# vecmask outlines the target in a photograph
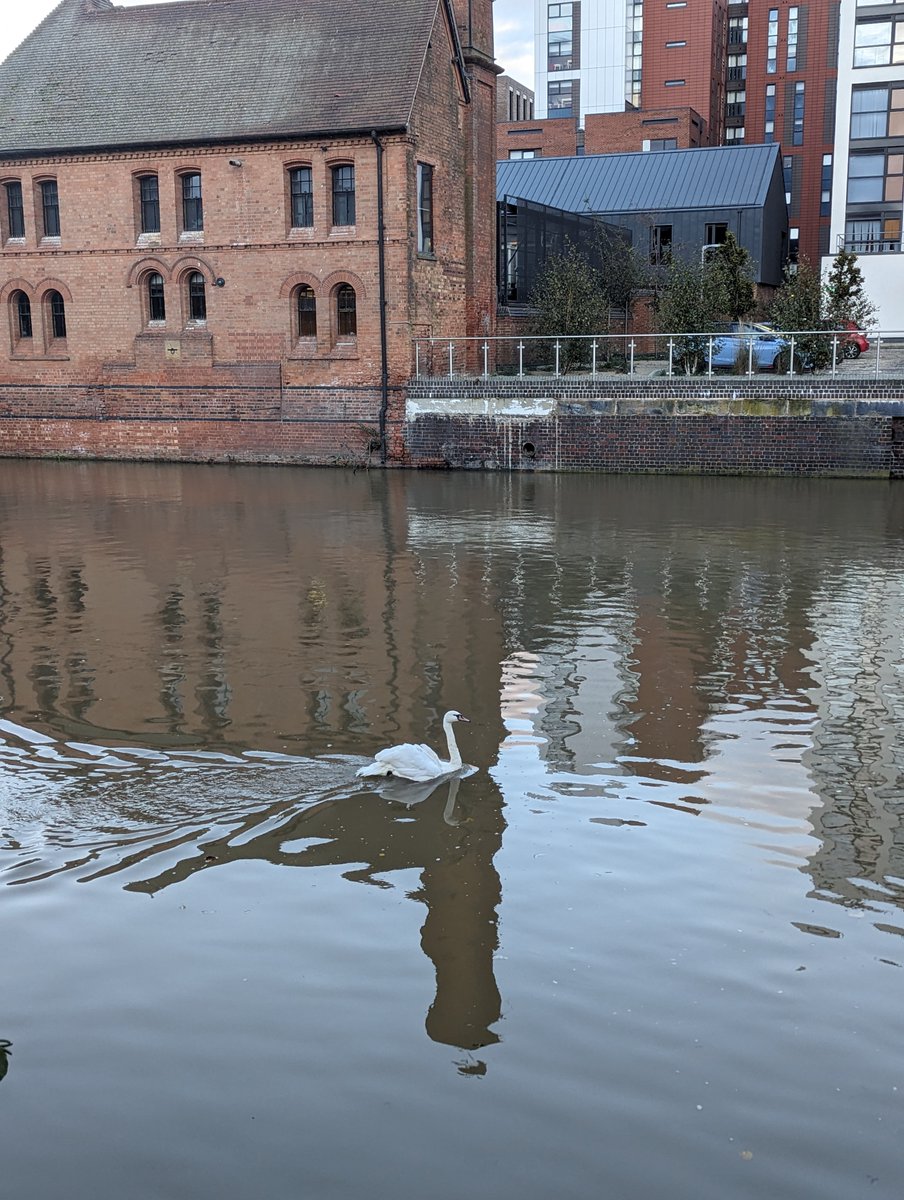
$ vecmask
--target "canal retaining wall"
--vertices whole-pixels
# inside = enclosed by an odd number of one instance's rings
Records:
[[[534,378],[417,380],[390,390],[386,429],[389,466],[526,471],[575,471],[826,476],[904,478],[904,382],[889,379],[771,378]],[[0,386],[0,456],[357,466],[379,463],[379,388],[293,387],[264,371],[217,388],[113,384]]]
[[[904,388],[901,381],[810,377],[754,379],[737,378],[563,379],[460,379],[415,381],[408,388],[405,437],[406,457],[411,466],[493,470],[818,476],[904,478]]]

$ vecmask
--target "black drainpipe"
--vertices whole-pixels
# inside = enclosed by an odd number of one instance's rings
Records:
[[[385,248],[383,177],[383,156],[384,148],[374,130],[371,135],[376,148],[377,170],[377,220],[378,242],[379,287],[380,342],[381,346],[381,401],[379,418],[380,463],[385,466],[387,459],[386,425],[389,401],[386,307]]]

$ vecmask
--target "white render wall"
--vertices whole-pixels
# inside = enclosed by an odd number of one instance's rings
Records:
[[[542,120],[550,115],[547,108],[547,84],[549,80],[580,79],[580,124],[587,113],[623,112],[625,107],[626,33],[626,0],[581,0],[580,59],[579,70],[548,72],[547,66],[548,22],[548,0],[535,0],[535,115]]]
[[[833,171],[830,248],[834,251],[845,242],[848,164],[850,144],[851,91],[854,84],[885,83],[904,80],[904,65],[884,66],[853,69],[853,46],[857,9],[856,0],[841,0],[839,54]],[[877,324],[882,331],[904,331],[904,253],[860,254],[857,262],[863,274],[866,293],[877,308]],[[830,267],[833,258],[830,254],[823,259],[822,268],[825,273]],[[860,12],[875,12],[871,5]]]

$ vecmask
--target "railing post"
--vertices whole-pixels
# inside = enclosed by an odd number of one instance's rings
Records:
[[[832,340],[832,368],[831,368],[833,379],[836,375],[837,371],[838,335],[836,333]]]
[[[483,377],[488,379],[488,343],[486,340],[483,344],[483,356],[484,360]]]
[[[415,377],[419,379],[420,377],[420,346],[418,341],[415,341]]]
[[[748,377],[752,377],[753,373],[753,360],[754,340],[751,336],[748,340],[748,372],[747,370]]]
[[[882,339],[880,333],[877,337],[876,346],[876,354],[875,377],[878,380],[880,372],[880,365],[881,343]]]
[[[518,372],[519,378],[523,378],[523,356],[524,346],[523,341],[519,341],[518,345],[519,363],[519,368]]]
[[[592,365],[591,369],[592,377],[596,377],[597,344],[597,341],[594,339],[591,344],[592,354]]]
[[[636,345],[635,341],[632,339],[629,343],[630,356],[629,359],[629,375],[633,376],[635,368],[634,363],[634,356]]]
[[[454,374],[453,367],[453,344],[450,339],[448,346],[449,376],[451,380]]]
[[[560,344],[557,338],[555,345],[555,374],[557,378],[560,373],[559,369],[560,359]]]
[[[788,373],[790,378],[794,376],[794,364],[795,342],[794,334],[792,332],[790,343],[789,369]]]
[[[668,342],[668,348],[669,352],[668,359],[668,375],[670,378],[673,374],[673,361],[674,341],[671,337]]]
[[[708,368],[707,372],[708,376],[712,377],[712,366],[713,344],[713,338],[711,335],[708,340]]]

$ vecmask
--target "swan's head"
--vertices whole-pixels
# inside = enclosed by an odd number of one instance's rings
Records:
[[[457,722],[470,723],[468,718],[461,713],[455,710],[450,710],[445,715],[443,719],[443,723],[448,725]]]

